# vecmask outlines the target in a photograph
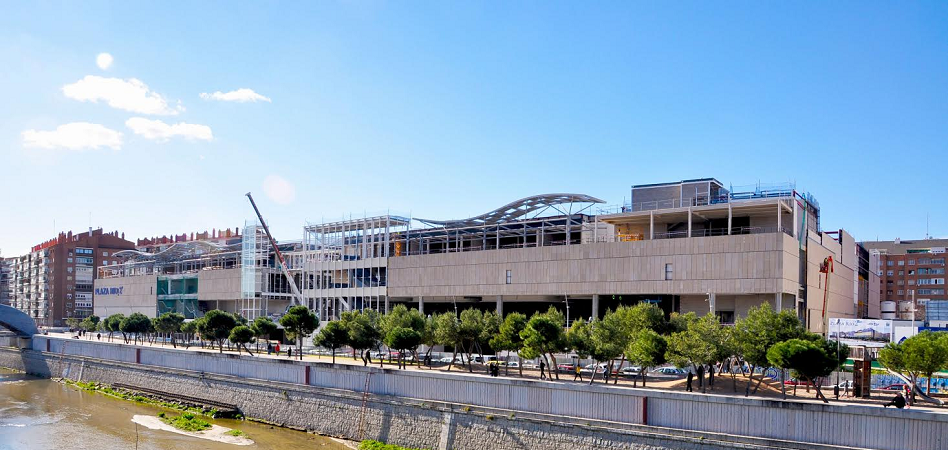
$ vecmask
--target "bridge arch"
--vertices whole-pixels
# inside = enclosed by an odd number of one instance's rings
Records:
[[[35,321],[27,314],[15,308],[5,305],[0,305],[0,325],[16,333],[21,336],[30,337],[35,334],[39,334]]]

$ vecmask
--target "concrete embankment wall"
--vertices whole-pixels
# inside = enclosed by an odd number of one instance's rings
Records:
[[[433,449],[534,448],[552,444],[586,448],[799,448],[822,449],[830,445],[860,448],[916,450],[942,448],[947,444],[948,424],[945,415],[862,406],[842,406],[690,394],[650,390],[539,382],[530,380],[477,377],[468,375],[267,359],[216,353],[140,347],[36,336],[31,351],[0,350],[0,365],[46,375],[135,385],[181,395],[212,399],[235,404],[248,416],[350,439],[375,438],[403,445]],[[362,406],[363,391],[367,392],[365,410]]]

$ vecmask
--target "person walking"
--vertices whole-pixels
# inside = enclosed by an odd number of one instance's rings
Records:
[[[271,343],[269,342],[267,342],[267,354],[270,355],[272,354],[273,347]]]
[[[97,333],[96,338],[98,339],[96,340],[101,340],[101,333]]]
[[[708,383],[709,387],[713,389],[714,379],[715,370],[713,365],[709,365],[708,373],[709,375]]]
[[[545,370],[546,366],[545,362],[541,359],[539,363],[540,375],[540,379],[545,381],[546,377]]]
[[[690,371],[687,373],[686,386],[686,392],[693,392],[693,386],[692,386],[694,374]]]
[[[287,350],[287,356],[288,358],[292,358],[292,347],[288,347]]]
[[[704,391],[704,377],[705,369],[703,364],[697,367],[698,387]]]
[[[575,372],[574,379],[573,381],[580,380],[578,381],[583,381],[581,370],[581,367],[579,363],[577,363],[574,368]]]

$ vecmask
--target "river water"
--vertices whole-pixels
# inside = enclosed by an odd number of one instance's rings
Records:
[[[297,448],[342,450],[348,447],[329,439],[315,435],[251,422],[226,419],[208,420],[215,424],[244,431],[256,444],[251,446],[239,446],[215,442],[160,430],[152,430],[131,422],[132,415],[156,415],[165,409],[112,398],[101,394],[86,391],[49,380],[36,378],[0,369],[0,450],[53,449],[57,450],[116,449],[165,450],[228,449],[232,450],[251,449],[271,449],[288,450]]]

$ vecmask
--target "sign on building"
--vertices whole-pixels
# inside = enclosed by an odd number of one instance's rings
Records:
[[[893,334],[892,320],[858,319],[832,318],[829,321],[829,340],[838,340],[843,343],[850,345],[857,345],[875,347],[882,347],[887,343],[891,342]]]

